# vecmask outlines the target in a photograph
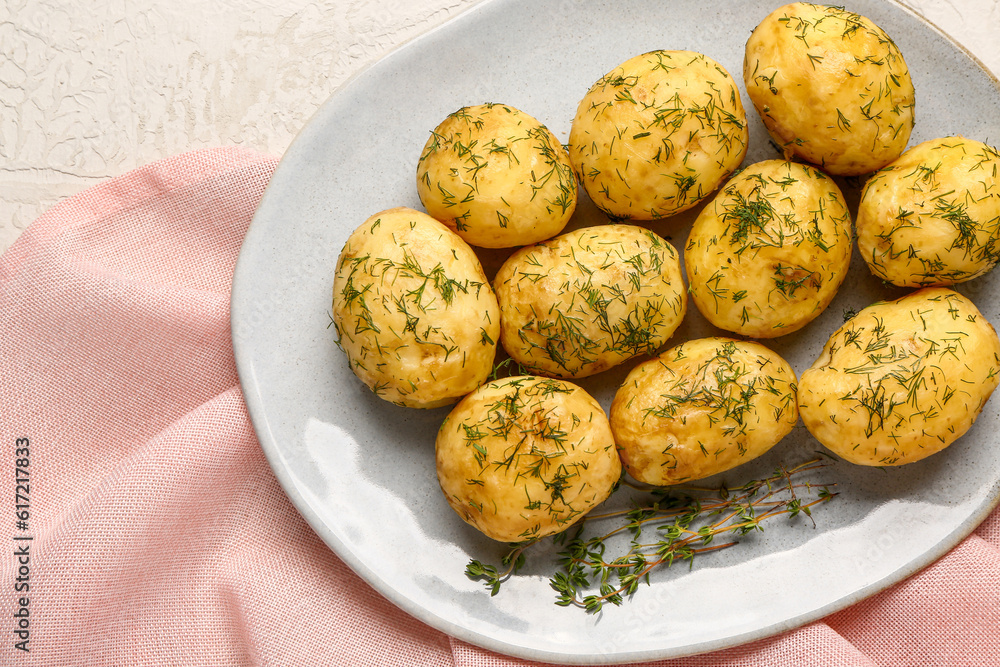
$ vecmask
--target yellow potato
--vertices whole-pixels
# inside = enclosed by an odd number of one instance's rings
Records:
[[[486,248],[503,248],[530,244],[553,236],[562,231],[575,209],[577,201],[577,183],[565,149],[552,133],[539,121],[514,107],[497,103],[462,108],[448,116],[431,134],[420,157],[417,172],[417,194],[430,215],[448,225],[470,244]]]
[[[899,286],[949,285],[967,281],[992,270],[1000,256],[1000,151],[981,142],[960,137],[949,137],[924,142],[906,151],[896,160],[875,174],[866,184],[860,201],[856,225],[860,253],[876,276]]]
[[[851,463],[874,466],[892,466],[918,461],[947,447],[970,428],[998,383],[1000,367],[1000,343],[993,328],[969,299],[945,287],[925,288],[895,301],[877,303],[861,311],[832,334],[815,363],[802,374],[799,386],[799,409],[804,425],[824,446]]]
[[[899,49],[883,30],[866,18],[843,8],[797,2],[776,9],[759,24],[746,43],[743,75],[748,95],[774,140],[783,149],[786,159],[796,157],[820,166],[829,173],[839,175],[863,175],[882,167],[903,153],[914,123],[914,90],[909,71]]]
[[[749,135],[744,108],[734,81],[721,65],[700,52],[659,50],[633,57],[599,79],[580,101],[571,129],[569,144],[570,159],[586,192],[598,207],[617,220],[652,220],[673,215],[694,206],[712,193],[740,165],[746,153]]]
[[[678,254],[670,243],[648,230],[636,226],[616,224],[598,226],[576,230],[515,252],[501,267],[493,281],[501,310],[501,343],[510,356],[534,374],[578,379],[610,368],[634,356],[653,353],[668,340],[686,313],[686,295]]]
[[[685,266],[692,299],[705,318],[718,327],[750,337],[771,338],[797,331],[818,316],[831,302],[848,271],[853,245],[851,219],[844,197],[832,179],[810,166],[779,160],[771,160],[749,166],[732,178],[711,203],[702,210],[692,227],[685,249]]]
[[[463,519],[493,539],[508,542],[529,541],[565,530],[609,496],[620,477],[621,466],[606,415],[597,401],[579,387],[563,380],[521,376],[490,382],[463,399],[442,423],[436,439],[436,464],[439,483],[449,504]]]
[[[491,373],[499,332],[499,310],[496,298],[478,260],[469,245],[441,223],[423,213],[407,208],[394,208],[370,217],[350,235],[338,259],[333,288],[333,320],[341,349],[346,353],[351,369],[378,397],[408,407],[429,408],[452,404],[479,386]]]
[[[703,478],[728,470],[762,455],[789,433],[797,421],[796,380],[792,367],[778,355],[761,344],[721,338],[705,338],[685,342],[634,368],[617,391],[610,410],[610,421],[625,469],[635,480],[654,485],[670,485]]]

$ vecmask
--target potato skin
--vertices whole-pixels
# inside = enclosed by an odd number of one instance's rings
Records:
[[[782,6],[766,17],[755,29],[746,43],[743,76],[749,97],[775,142],[783,149],[786,159],[795,157],[820,166],[829,173],[843,176],[867,174],[887,164],[903,153],[914,124],[915,93],[909,71],[898,48],[885,32],[870,20],[843,8],[796,2]]]
[[[375,214],[358,227],[348,239],[338,259],[334,281],[332,315],[339,342],[354,373],[381,398],[406,407],[431,408],[451,404],[483,383],[491,371],[499,335],[499,309],[496,298],[472,248],[443,224],[416,210],[400,207]]]
[[[621,466],[605,412],[593,397],[581,388],[563,380],[526,376],[491,381],[463,399],[451,412],[440,427],[436,440],[436,463],[439,482],[446,499],[459,516],[493,539],[506,542],[528,541],[565,530],[608,497],[620,478]]]
[[[702,210],[691,229],[685,249],[685,267],[692,299],[705,318],[721,329],[756,338],[773,338],[799,330],[820,314],[836,295],[849,267],[853,243],[850,212],[840,190],[833,180],[811,166],[780,160],[770,160],[751,165],[732,178],[710,204]]]
[[[631,58],[597,80],[579,103],[569,138],[569,155],[582,185],[596,205],[615,220],[647,221],[674,215],[692,207],[711,194],[741,163],[747,151],[749,132],[739,91],[729,73],[713,59],[697,52],[657,50]]]
[[[762,455],[789,433],[797,422],[796,377],[790,365],[778,355],[759,343],[714,337],[687,341],[634,368],[616,392],[610,411],[610,421],[625,469],[637,481],[660,486],[701,479],[733,468]]]
[[[578,187],[566,149],[540,121],[512,106],[491,103],[461,108],[449,115],[430,135],[419,159],[417,171],[417,191],[422,203],[430,215],[446,224],[471,245],[487,248],[505,248],[530,244],[553,236],[562,231],[576,208]]]
[[[941,451],[968,431],[997,385],[1000,366],[1000,342],[994,329],[969,299],[947,288],[927,287],[894,301],[876,303],[861,311],[832,334],[815,363],[802,374],[799,385],[799,411],[806,428],[827,448],[849,462],[871,466],[893,466],[914,462]]]
[[[1000,254],[1000,151],[981,142],[961,137],[946,137],[927,141],[911,148],[868,180],[863,190],[856,223],[859,250],[873,274],[895,285],[911,287],[957,284],[981,276],[995,267]]]
[[[577,379],[601,372],[639,354],[652,354],[668,340],[685,316],[687,299],[678,253],[668,241],[648,230],[632,225],[614,224],[579,229],[517,251],[503,263],[493,282],[501,310],[501,343],[511,357],[534,374]]]

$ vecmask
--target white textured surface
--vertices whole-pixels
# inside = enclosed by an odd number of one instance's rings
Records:
[[[439,23],[475,0],[391,0],[384,2],[352,0],[108,0],[3,0],[0,4],[0,250],[6,249],[23,228],[53,203],[90,185],[160,158],[199,147],[236,144],[280,155],[316,109],[343,80],[399,43]]]
[[[5,0],[0,5],[0,252],[9,246],[25,226],[55,202],[93,184],[165,156],[201,147],[238,144],[279,156],[320,104],[349,76],[400,43],[436,25],[480,0],[215,0]],[[993,72],[1000,75],[1000,0],[901,0],[965,46]],[[584,9],[585,0],[561,0],[565,12]]]

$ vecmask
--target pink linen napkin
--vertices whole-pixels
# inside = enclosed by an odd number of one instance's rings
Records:
[[[0,665],[391,665],[480,667],[524,664],[453,639],[400,611],[350,571],[318,538],[293,508],[270,470],[254,434],[239,389],[230,340],[229,287],[242,238],[277,160],[238,149],[222,148],[184,154],[129,173],[60,203],[30,226],[0,260],[0,499],[0,551]],[[653,664],[668,666],[983,666],[1000,664],[1000,513],[995,512],[976,532],[940,561],[895,587],[815,624],[726,651]],[[31,485],[17,497],[18,482]]]

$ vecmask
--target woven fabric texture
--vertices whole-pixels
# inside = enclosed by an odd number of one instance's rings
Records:
[[[320,541],[290,503],[269,468],[252,429],[238,385],[230,340],[229,288],[240,243],[277,160],[233,147],[185,153],[124,175],[62,202],[33,223],[0,260],[0,473],[7,502],[0,575],[0,665],[352,665],[498,667],[524,664],[451,638],[406,615],[367,586]],[[994,513],[971,537],[938,562],[899,585],[820,622],[731,650],[654,664],[675,667],[792,665],[797,667],[970,666],[1000,664],[1000,515]],[[21,529],[15,524],[16,450],[19,437],[30,443],[30,517]],[[21,624],[28,627],[28,652],[17,648]]]

